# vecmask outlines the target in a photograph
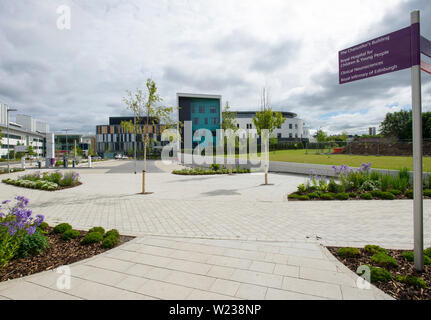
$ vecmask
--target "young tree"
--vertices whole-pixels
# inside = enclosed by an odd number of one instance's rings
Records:
[[[256,117],[252,118],[253,123],[257,130],[258,135],[261,135],[261,130],[266,129],[269,131],[269,135],[271,136],[274,130],[282,125],[286,120],[287,119],[283,118],[283,117],[281,112],[277,112],[271,111],[273,110],[269,108],[267,109],[256,113]]]
[[[237,128],[236,115],[237,115],[236,112],[234,112],[230,111],[230,107],[229,102],[226,102],[224,109],[222,113],[222,128],[225,130],[231,129],[235,132],[237,131],[238,127]]]
[[[160,96],[157,91],[157,84],[150,78],[148,78],[146,84],[146,93],[140,89],[136,89],[136,92],[127,91],[127,97],[124,97],[123,100],[129,110],[133,112],[136,118],[136,124],[140,123],[144,116],[145,123],[143,127],[144,157],[144,171],[146,171],[147,157],[147,148],[150,138],[149,136],[150,126],[154,128],[158,124],[164,123],[163,124],[165,128],[174,126],[177,124],[170,118],[173,111],[173,107],[168,107],[160,105],[163,99]],[[145,184],[143,187],[143,193],[145,193]]]

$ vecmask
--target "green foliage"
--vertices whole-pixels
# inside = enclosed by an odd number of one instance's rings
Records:
[[[313,192],[306,195],[311,199],[319,199],[321,195],[320,192],[316,191],[317,192]]]
[[[367,180],[363,182],[359,189],[359,191],[372,191],[377,190],[377,185],[375,181],[369,180]]]
[[[419,288],[427,288],[426,282],[421,278],[414,276],[397,276],[396,279],[399,282],[405,283]]]
[[[220,164],[214,163],[210,165],[210,169],[214,171],[217,171],[221,169],[221,168]]]
[[[105,238],[108,237],[115,237],[119,239],[120,235],[118,231],[119,230],[113,229],[111,231],[110,229],[107,233],[106,231]]]
[[[42,222],[38,227],[40,230],[45,231],[46,231],[49,226],[47,222]]]
[[[390,192],[383,192],[379,190],[376,190],[371,192],[372,196],[376,198],[388,200],[394,200],[395,198],[395,196]]]
[[[295,193],[288,195],[288,199],[296,200],[307,201],[305,200],[310,200],[309,196],[307,195],[300,195],[296,193]]]
[[[364,200],[372,200],[373,198],[372,194],[368,192],[369,193],[364,193],[360,194],[360,198]]]
[[[340,248],[337,252],[338,255],[343,258],[353,258],[361,255],[359,249],[350,247],[343,247],[345,248]]]
[[[333,178],[331,178],[328,184],[328,191],[332,193],[337,193],[339,189],[339,186],[338,185]]]
[[[198,168],[185,168],[187,169],[176,170],[172,171],[172,174],[183,175],[212,175],[225,174],[229,174],[229,170],[227,169],[220,169],[216,171],[210,169]],[[249,173],[252,171],[248,168],[242,168],[238,167],[232,169],[232,173],[237,174],[242,174]]]
[[[335,194],[333,193],[326,193],[321,195],[321,200],[334,200],[335,196]]]
[[[113,248],[113,247],[118,244],[119,238],[113,235],[106,237],[105,238],[102,243],[103,247],[108,248]]]
[[[387,251],[387,250],[376,245],[366,245],[364,248],[365,252],[369,253],[370,254],[385,253],[386,255]]]
[[[97,232],[90,232],[81,240],[81,244],[88,245],[86,244],[91,244],[100,242],[103,240],[103,236],[101,233]]]
[[[222,113],[222,120],[223,118],[222,124],[222,128],[225,130],[231,129],[232,130],[235,132],[238,130],[237,126],[236,117],[236,113],[231,111],[230,110],[230,106],[228,100],[225,105],[224,109]]]
[[[350,197],[348,193],[339,193],[335,195],[335,198],[338,200],[349,200]]]
[[[53,232],[57,234],[62,234],[68,230],[71,230],[72,228],[72,226],[70,224],[66,223],[61,223],[54,227]]]
[[[398,176],[392,176],[391,179],[390,183],[392,188],[398,190],[402,191],[404,193],[410,185],[409,178],[402,177]]]
[[[80,232],[78,230],[74,230],[71,229],[67,230],[62,234],[62,239],[65,240],[75,239],[80,236]]]
[[[353,192],[350,192],[349,195],[350,198],[356,198],[357,196],[357,194]]]
[[[398,265],[397,260],[387,254],[382,252],[374,254],[371,258],[371,261],[379,265],[379,266],[388,267],[395,267]]]
[[[372,283],[381,282],[387,282],[392,280],[392,276],[390,272],[384,268],[371,266],[372,265],[366,265],[370,268],[371,276],[371,281]]]
[[[307,190],[306,186],[304,184],[300,184],[297,189],[298,193],[305,193]]]
[[[315,137],[318,143],[319,142],[325,142],[327,139],[327,133],[325,132],[321,129],[319,129],[316,134]]]
[[[424,250],[424,255],[425,255],[431,258],[431,247]]]
[[[412,111],[400,110],[402,111],[391,113],[387,113],[384,120],[380,125],[380,130],[381,134],[387,137],[396,137],[400,139],[412,139]]]
[[[17,254],[18,257],[23,258],[30,256],[37,255],[42,253],[49,248],[49,242],[47,237],[43,235],[40,231],[36,231],[31,235],[25,234],[20,244]]]
[[[385,191],[384,192],[388,191],[391,179],[389,175],[381,175],[380,180],[380,187],[381,191]]]
[[[394,196],[398,196],[403,194],[403,192],[399,190],[392,189],[388,191],[394,195]]]
[[[102,227],[95,227],[91,228],[88,232],[88,233],[97,232],[101,234],[102,234],[102,236],[104,235],[105,231],[106,230]]]
[[[256,116],[251,119],[256,129],[259,136],[262,136],[262,130],[266,128],[269,132],[269,136],[271,136],[272,132],[277,128],[281,126],[286,120],[283,116],[281,112],[274,112],[270,107],[260,112],[256,112]]]
[[[415,261],[414,260],[414,252],[412,251],[404,251],[402,254],[403,257],[407,260],[411,262]],[[426,265],[430,265],[431,263],[431,258],[426,255],[424,255],[424,264]]]
[[[400,170],[399,169],[398,176],[400,179],[404,179],[409,181],[410,180],[410,176],[409,169],[405,167]]]
[[[431,189],[427,189],[423,190],[423,195],[427,197],[431,197]]]

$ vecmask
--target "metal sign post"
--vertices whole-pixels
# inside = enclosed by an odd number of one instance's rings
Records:
[[[416,271],[424,271],[424,265],[423,201],[422,130],[421,93],[421,70],[431,74],[431,65],[421,60],[421,52],[431,58],[431,41],[420,36],[420,11],[412,11],[411,16],[411,25],[408,27],[343,50],[339,51],[339,83],[343,84],[409,68],[411,69],[413,140],[413,185],[414,189],[413,212],[414,238],[414,262]]]
[[[413,167],[414,175],[413,179],[414,185],[413,215],[414,225],[414,259],[415,269],[422,272],[424,268],[424,255],[423,250],[424,246],[423,239],[423,191],[422,140],[422,123],[421,100],[421,60],[420,56],[421,52],[420,47],[420,14],[418,10],[411,12],[411,45],[412,65],[411,69],[412,85],[412,109],[413,131]]]

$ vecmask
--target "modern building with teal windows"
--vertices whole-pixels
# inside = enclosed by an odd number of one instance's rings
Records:
[[[192,143],[192,147],[196,146],[199,142],[194,142],[192,138],[195,132],[200,129],[209,129],[212,133],[213,141],[213,145],[216,146],[216,130],[221,128],[222,116],[222,96],[220,95],[197,94],[177,93],[177,102],[179,115],[178,119],[183,124],[187,121],[191,121],[192,125],[191,134],[189,138]],[[184,147],[184,134],[185,130],[181,130],[182,149]],[[204,143],[204,137],[200,142]]]

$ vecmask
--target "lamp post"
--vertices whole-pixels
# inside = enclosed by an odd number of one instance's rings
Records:
[[[10,173],[10,145],[9,140],[10,136],[9,129],[9,112],[13,112],[18,110],[16,109],[10,109],[8,106],[7,109],[7,142],[8,146],[7,151],[7,163],[8,173]]]

